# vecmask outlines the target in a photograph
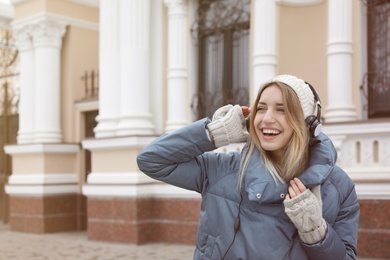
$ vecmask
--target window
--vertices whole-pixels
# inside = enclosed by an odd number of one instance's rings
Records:
[[[198,49],[198,83],[197,92],[193,97],[191,106],[193,111],[198,119],[207,116],[211,118],[216,109],[227,104],[232,104],[249,105],[249,42],[250,0],[200,0],[196,21],[192,26],[191,30]]]
[[[365,0],[364,2],[367,6],[367,50],[368,70],[366,75],[368,94],[368,118],[390,117],[390,0]]]

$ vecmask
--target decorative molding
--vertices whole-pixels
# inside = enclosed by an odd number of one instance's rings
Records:
[[[184,0],[164,0],[164,4],[169,8],[169,11],[167,11],[171,14],[186,14],[186,1]]]
[[[52,13],[46,13],[49,17],[56,20],[64,23],[68,25],[77,27],[94,31],[99,31],[99,23],[92,22],[79,19],[68,16],[61,15]]]
[[[75,108],[81,111],[88,111],[95,110],[99,109],[99,100],[87,100],[85,101],[79,101],[75,103]]]
[[[359,200],[365,199],[376,200],[390,200],[390,183],[357,183],[356,185],[356,189],[357,195]]]
[[[332,41],[327,44],[328,48],[327,53],[329,57],[329,55],[340,54],[348,54],[352,55],[353,53],[353,45],[352,41]]]
[[[73,194],[77,194],[78,192],[78,185],[73,185],[19,185],[7,185],[5,186],[5,190],[6,194],[13,196],[39,196],[54,195]]]
[[[27,25],[23,27],[14,28],[13,31],[13,35],[16,41],[16,44],[21,52],[26,51],[32,50],[33,46],[31,37],[31,33],[33,29],[33,25]]]
[[[146,175],[142,173],[138,172],[114,172],[110,173],[106,172],[105,173],[101,172],[97,173],[95,172],[91,172],[93,173],[88,174],[87,183],[90,184],[110,184],[108,185],[115,184],[144,184],[157,183],[158,181],[153,179]]]
[[[156,138],[155,136],[149,136],[145,137],[139,136],[134,136],[130,137],[124,137],[104,138],[90,139],[86,139],[82,141],[82,148],[92,151],[110,150],[117,149],[122,149],[141,148],[148,144]]]
[[[29,1],[27,0],[10,0],[11,5],[15,5],[18,4]]]
[[[326,1],[324,0],[276,0],[276,4],[277,3],[281,5],[290,6],[308,6],[317,5],[322,3]]]
[[[68,0],[66,1],[72,2],[83,5],[92,7],[99,8],[100,4],[100,1],[98,0]],[[27,0],[10,0],[11,4],[14,5],[18,4],[29,1]]]
[[[42,20],[51,20],[59,22],[65,25],[73,26],[86,29],[95,31],[99,31],[99,23],[96,23],[83,20],[67,16],[57,14],[48,12],[41,12],[25,18],[13,21],[11,24],[13,28],[17,28],[24,27],[24,26],[37,23]]]
[[[365,167],[356,168],[352,168],[344,167],[343,170],[348,173],[348,174],[352,180],[356,183],[367,184],[373,184],[378,183],[376,184],[382,183],[380,184],[388,183],[390,186],[390,168],[386,167],[377,168],[377,169],[373,167],[372,169]]]
[[[70,153],[75,153],[79,152],[80,148],[80,144],[27,144],[23,145],[8,145],[4,147],[5,153],[11,155],[24,154],[45,153],[59,153],[63,154]]]
[[[82,186],[82,194],[88,197],[112,197],[139,198],[143,197],[162,198],[200,198],[200,194],[193,191],[191,191],[167,184],[159,182],[159,184],[137,185],[92,185],[88,184]]]
[[[380,122],[355,122],[351,123],[323,124],[323,132],[329,135],[349,135],[376,134],[374,135],[383,134],[390,134],[390,122],[386,121]]]
[[[54,47],[61,48],[62,42],[62,38],[65,33],[66,29],[66,25],[63,23],[49,19],[43,19],[34,24],[32,34],[33,42],[34,46],[42,47],[43,46],[49,46]]]
[[[67,1],[76,3],[81,5],[97,8],[101,7],[100,6],[100,0],[67,0]]]
[[[78,178],[77,174],[73,173],[44,173],[46,174],[40,173],[42,174],[14,174],[9,177],[8,184],[16,185],[47,184],[74,184],[78,183]]]

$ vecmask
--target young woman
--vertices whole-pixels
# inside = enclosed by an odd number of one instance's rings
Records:
[[[139,169],[151,177],[179,187],[199,192],[202,197],[201,212],[199,221],[194,259],[292,259],[296,260],[313,259],[356,259],[356,252],[359,214],[360,210],[354,186],[350,178],[336,163],[337,154],[331,140],[324,134],[320,133],[320,101],[315,91],[310,84],[294,76],[288,75],[280,75],[263,85],[258,94],[252,108],[228,105],[216,110],[212,120],[205,118],[176,131],[162,136],[143,149],[138,156]],[[247,142],[241,152],[234,152],[227,154],[210,152],[218,147],[239,142]],[[248,134],[245,118],[250,112],[250,129]]]

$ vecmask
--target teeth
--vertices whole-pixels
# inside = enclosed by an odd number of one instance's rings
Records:
[[[280,134],[280,131],[272,129],[263,129],[263,133],[266,134]]]

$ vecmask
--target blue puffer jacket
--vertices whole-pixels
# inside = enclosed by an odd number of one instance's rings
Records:
[[[262,162],[258,151],[255,152],[249,162],[242,191],[242,202],[237,183],[241,154],[237,152],[227,154],[209,152],[216,148],[209,140],[205,131],[205,125],[211,121],[205,118],[174,132],[160,137],[142,150],[137,159],[140,170],[151,177],[182,188],[195,191],[202,195],[202,201],[194,259],[221,259],[234,238],[234,225],[240,205],[240,227],[236,235],[235,240],[224,259],[256,259],[273,260],[292,259],[296,260],[313,259],[317,260],[326,259],[356,259],[358,221],[360,209],[353,183],[344,171],[336,165],[336,152],[332,143],[326,135],[320,134],[311,151],[310,165],[299,178],[309,189],[321,184],[321,194],[323,202],[323,216],[328,224],[326,236],[322,242],[312,245],[302,243],[294,226],[284,211],[283,199],[288,191],[288,184],[276,184]]]

